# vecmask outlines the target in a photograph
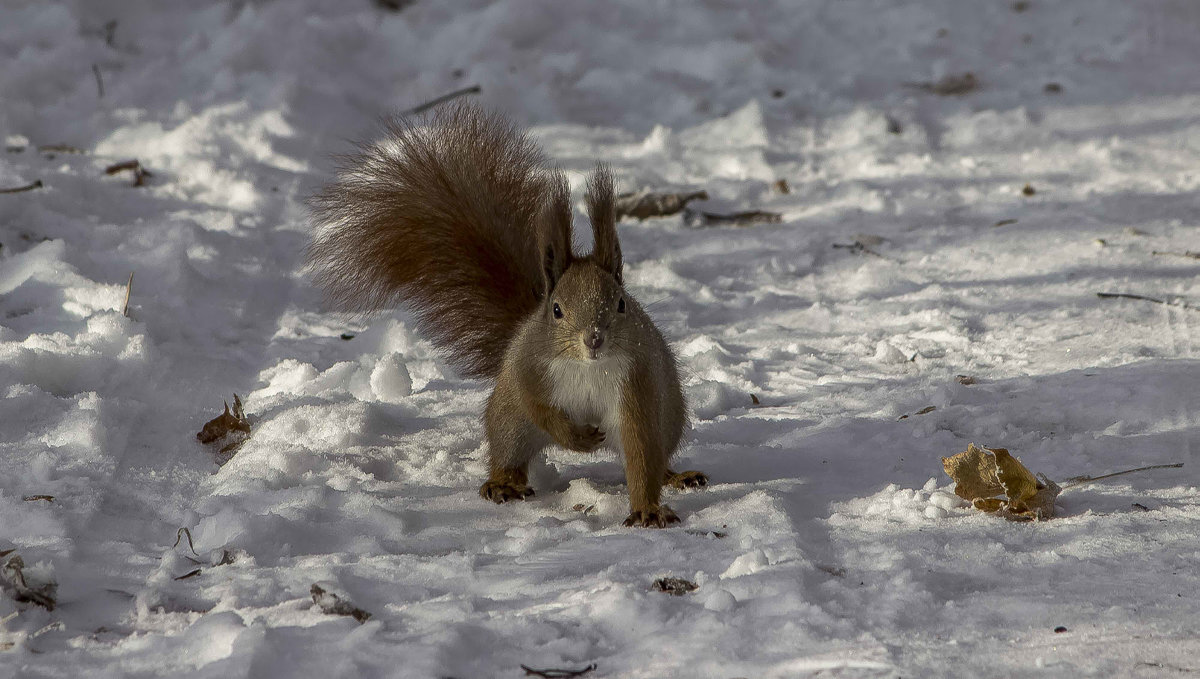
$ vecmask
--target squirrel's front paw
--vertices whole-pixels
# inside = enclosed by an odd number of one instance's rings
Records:
[[[572,424],[570,431],[570,439],[566,447],[571,450],[578,452],[591,452],[604,443],[606,436],[598,427],[591,425],[576,425]]]
[[[647,509],[632,511],[622,524],[626,526],[651,527],[663,528],[672,523],[680,522],[679,518],[667,505],[661,505]]]
[[[533,489],[525,484],[516,483],[511,481],[489,480],[482,485],[479,492],[481,497],[499,504],[512,500],[523,500],[535,494]]]

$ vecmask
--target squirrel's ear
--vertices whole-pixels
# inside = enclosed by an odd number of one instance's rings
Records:
[[[616,219],[614,201],[614,181],[611,169],[606,165],[600,162],[587,183],[586,203],[593,230],[595,246],[592,256],[599,266],[612,274],[619,284],[623,284],[622,267],[622,256],[616,228]]]
[[[540,226],[539,243],[539,251],[542,261],[544,284],[542,292],[544,300],[552,293],[560,277],[570,265],[573,255],[571,251],[572,235],[572,214],[569,185],[565,176],[561,171],[555,170],[548,176],[546,184],[546,194]]]

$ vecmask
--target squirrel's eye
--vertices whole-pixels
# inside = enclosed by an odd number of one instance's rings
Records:
[[[554,303],[552,308],[553,314],[555,318],[560,319],[563,317],[563,313],[558,303]]]
[[[623,297],[620,298],[618,303],[617,308],[618,313],[625,313],[626,307],[625,301]]]

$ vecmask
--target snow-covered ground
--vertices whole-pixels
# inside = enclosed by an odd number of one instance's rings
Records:
[[[1126,293],[1200,305],[1200,230],[1200,6],[1189,0],[940,0],[681,3],[421,0],[395,13],[366,1],[176,2],[6,0],[0,13],[0,188],[43,185],[0,197],[0,550],[16,549],[30,584],[59,583],[53,612],[0,595],[0,677],[521,677],[522,668],[596,668],[591,677],[996,676],[1158,676],[1200,671],[1199,309],[1095,294]],[[331,155],[372,134],[378,117],[478,83],[480,101],[529,126],[576,185],[598,158],[614,164],[622,189],[708,189],[707,211],[780,211],[781,224],[696,229],[680,216],[621,224],[628,282],[678,348],[696,421],[679,463],[711,475],[706,491],[667,494],[684,523],[662,531],[621,528],[628,502],[614,457],[554,453],[535,469],[536,499],[499,507],[477,497],[486,470],[479,417],[487,386],[455,376],[400,310],[362,321],[328,312],[300,267],[307,234],[304,199],[332,176]],[[1067,489],[1053,521],[1019,525],[958,504],[939,460],[973,443],[1010,448],[1029,467],[1058,481],[1146,465],[1187,463]],[[243,396],[254,434],[227,463],[194,435],[235,392]],[[313,605],[314,582],[372,614],[364,624]],[[942,96],[919,86],[970,71],[979,83],[972,93]],[[661,576],[686,577],[700,588],[677,598],[651,589]],[[152,175],[143,187],[105,167],[135,157]]]

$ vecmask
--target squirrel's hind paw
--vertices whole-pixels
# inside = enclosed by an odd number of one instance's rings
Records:
[[[489,480],[482,485],[479,492],[482,498],[500,504],[513,500],[523,500],[534,495],[534,490],[527,485],[506,481]]]
[[[681,490],[701,488],[708,485],[708,476],[702,472],[694,470],[679,472],[667,471],[664,481],[664,485],[668,485]]]
[[[681,522],[679,518],[666,504],[643,510],[635,510],[624,520],[623,525],[627,527],[645,527],[664,528],[669,524]]]

